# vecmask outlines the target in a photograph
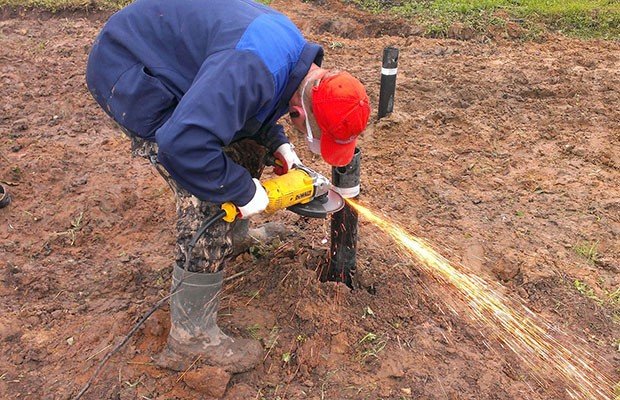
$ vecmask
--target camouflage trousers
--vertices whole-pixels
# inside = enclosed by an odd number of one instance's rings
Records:
[[[126,135],[131,139],[132,157],[142,157],[148,159],[168,184],[174,193],[176,201],[177,220],[176,225],[177,238],[176,243],[176,263],[188,271],[195,272],[217,272],[223,269],[227,260],[232,255],[233,243],[233,237],[242,237],[248,230],[248,220],[237,220],[231,223],[220,220],[212,224],[204,233],[196,243],[193,249],[189,255],[189,245],[199,229],[206,221],[220,211],[221,204],[217,204],[202,200],[193,195],[176,182],[157,160],[157,144],[135,136],[123,129]],[[241,140],[224,148],[225,153],[235,162],[246,168],[254,178],[259,178],[264,168],[263,160],[266,151],[264,147],[252,140]]]

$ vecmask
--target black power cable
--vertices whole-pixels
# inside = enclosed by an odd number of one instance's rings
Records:
[[[206,221],[197,231],[193,238],[189,241],[188,247],[187,258],[185,264],[186,268],[185,269],[187,272],[190,264],[191,254],[197,242],[212,224],[226,216],[226,211],[222,209],[217,213]]]
[[[83,388],[73,400],[79,400],[89,389],[108,360],[121,349],[154,312],[162,306],[167,299],[174,295],[184,279],[184,277],[177,282],[177,284],[171,289],[171,293],[158,301],[141,319],[129,332],[122,341],[109,352],[106,355],[102,360],[89,380]],[[186,272],[190,262],[192,252],[197,242],[211,225],[220,220],[226,215],[226,211],[222,210],[204,222],[190,241],[188,245],[188,248],[186,264]]]

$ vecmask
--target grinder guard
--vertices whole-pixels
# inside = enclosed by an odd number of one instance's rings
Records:
[[[323,195],[315,198],[311,201],[304,204],[297,204],[287,208],[290,211],[303,216],[313,218],[325,218],[330,214],[340,211],[344,207],[345,202],[342,196],[338,193],[331,189]]]

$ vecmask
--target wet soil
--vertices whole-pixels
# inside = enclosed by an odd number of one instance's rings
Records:
[[[446,259],[430,264],[382,230],[366,215],[359,216],[357,266],[353,290],[338,282],[320,282],[316,275],[329,263],[330,219],[310,219],[285,211],[254,220],[284,222],[291,232],[282,240],[260,245],[230,262],[219,315],[220,324],[228,334],[260,339],[265,359],[255,370],[230,377],[204,368],[178,373],[156,367],[152,359],[163,347],[168,327],[167,305],[157,310],[118,353],[111,357],[83,399],[613,399],[614,382],[619,382],[620,194],[620,44],[607,41],[581,41],[550,34],[536,42],[523,40],[517,25],[496,29],[491,37],[475,37],[455,26],[450,39],[421,38],[419,28],[404,21],[368,15],[336,1],[309,2],[275,0],[272,5],[289,15],[309,39],[326,47],[326,67],[347,69],[366,84],[373,108],[371,123],[358,144],[362,154],[360,203],[394,227],[402,227],[411,238],[421,238]],[[110,12],[72,12],[54,16],[39,11],[2,11],[0,22],[0,177],[13,197],[10,207],[0,209],[0,397],[8,399],[72,399],[81,391],[103,358],[169,290],[174,241],[174,201],[166,184],[144,159],[131,159],[129,143],[89,96],[84,83],[84,68],[90,45]],[[398,72],[393,112],[377,119],[383,48],[399,48]],[[329,177],[331,170],[303,148],[303,139],[289,130],[304,162]],[[517,329],[532,324],[542,330],[540,335]],[[480,313],[480,302],[485,299],[496,305]],[[535,337],[539,345],[517,345]],[[594,383],[599,392],[588,389],[586,382]],[[570,379],[582,373],[583,381]]]

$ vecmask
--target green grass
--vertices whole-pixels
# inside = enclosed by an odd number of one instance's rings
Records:
[[[581,242],[573,247],[573,248],[576,253],[587,261],[588,263],[593,264],[597,261],[599,257],[598,248],[598,242]]]
[[[425,28],[426,33],[431,36],[446,36],[451,25],[458,22],[478,32],[484,32],[493,26],[503,26],[508,23],[516,23],[525,31],[533,32],[542,26],[572,36],[583,38],[593,38],[616,39],[620,38],[620,2],[616,0],[460,0],[405,0],[401,1],[379,0],[348,0],[373,14],[388,12],[414,20]]]
[[[426,36],[444,37],[449,35],[450,28],[457,23],[483,35],[493,30],[502,30],[510,24],[518,26],[523,38],[537,37],[547,29],[580,38],[596,38],[620,40],[620,0],[615,0],[340,0],[346,3],[354,4],[367,11],[377,14],[386,13],[406,18],[423,27]],[[55,11],[82,9],[89,10],[98,9],[117,10],[130,3],[132,0],[0,0],[0,7],[34,7]],[[264,4],[270,4],[272,0],[257,0]]]

